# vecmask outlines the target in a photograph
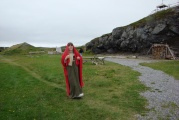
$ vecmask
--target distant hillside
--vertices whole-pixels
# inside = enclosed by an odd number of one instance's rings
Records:
[[[2,52],[1,53],[1,54],[6,55],[23,54],[21,55],[29,54],[29,52],[36,51],[42,51],[45,49],[41,48],[37,48],[25,42],[23,43],[14,45],[6,49]]]

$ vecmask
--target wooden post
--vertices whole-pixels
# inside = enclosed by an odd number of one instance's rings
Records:
[[[174,60],[175,60],[175,57],[173,53],[167,44],[167,47]]]

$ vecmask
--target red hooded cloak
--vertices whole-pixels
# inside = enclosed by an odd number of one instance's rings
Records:
[[[64,72],[64,73],[66,84],[66,89],[67,95],[70,95],[70,87],[68,77],[68,73],[66,68],[68,65],[70,61],[68,58],[65,63],[65,57],[70,54],[69,53],[68,43],[67,45],[63,54],[62,53],[61,62],[63,66]],[[83,87],[84,85],[82,77],[82,69],[83,61],[82,57],[73,45],[73,51],[75,58],[76,61],[75,62],[78,67],[79,79],[80,86]],[[78,55],[80,58],[80,60],[77,59]]]

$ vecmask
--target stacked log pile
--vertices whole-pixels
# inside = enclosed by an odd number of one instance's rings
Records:
[[[149,51],[150,52],[151,50],[153,59],[175,59],[175,57],[172,50],[170,48],[167,44],[153,44]]]

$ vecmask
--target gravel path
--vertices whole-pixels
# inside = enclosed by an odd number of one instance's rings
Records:
[[[105,60],[117,63],[123,65],[131,67],[132,69],[137,71],[141,73],[141,76],[139,77],[140,81],[148,87],[152,88],[151,89],[142,93],[139,93],[147,99],[149,104],[146,106],[150,111],[145,115],[147,116],[136,115],[138,119],[139,120],[179,120],[179,80],[176,80],[172,77],[168,75],[161,71],[152,69],[148,67],[146,67],[139,65],[139,63],[144,62],[157,62],[154,60],[148,60],[132,59],[128,59],[110,58],[105,58]]]

